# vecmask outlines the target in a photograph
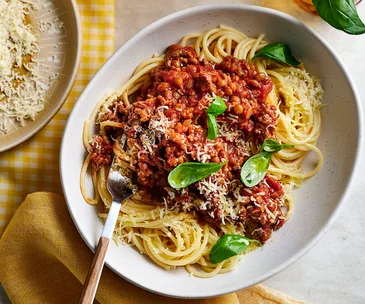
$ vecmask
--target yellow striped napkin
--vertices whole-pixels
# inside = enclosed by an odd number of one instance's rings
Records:
[[[62,134],[68,117],[76,100],[93,75],[113,52],[114,48],[114,0],[77,0],[79,11],[81,16],[83,36],[83,47],[81,63],[77,78],[70,95],[62,108],[49,124],[36,135],[24,143],[0,155],[0,235],[2,234],[16,210],[27,194],[37,191],[48,191],[62,194],[59,173],[59,151]]]

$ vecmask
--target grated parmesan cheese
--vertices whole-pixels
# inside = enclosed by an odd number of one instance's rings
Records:
[[[37,8],[36,3],[22,0],[10,0],[8,1],[0,1],[0,17],[1,21],[0,26],[0,134],[5,134],[9,132],[12,126],[19,125],[24,126],[27,119],[34,120],[37,113],[43,110],[44,106],[43,102],[49,89],[57,75],[51,75],[48,77],[40,77],[39,72],[40,65],[34,58],[40,51],[36,35],[34,34],[32,25],[27,23],[25,19],[29,12]]]
[[[296,73],[292,72],[285,76],[283,86],[280,90],[284,95],[289,93],[294,98],[287,99],[286,102],[289,106],[299,105],[306,111],[312,111],[313,108],[318,109],[322,106],[323,94],[324,92],[318,80],[311,76],[305,71],[296,68],[295,72]]]
[[[155,143],[155,139],[154,132],[150,130],[144,130],[141,135],[140,137],[141,143],[142,141],[143,149],[144,151],[153,152],[153,148],[156,146]]]
[[[49,34],[56,34],[61,33],[62,29],[64,29],[64,23],[60,21],[58,17],[57,16],[50,20],[41,20],[38,25],[38,30],[41,32],[46,32]]]
[[[240,136],[241,138],[244,136],[242,131],[236,128],[234,128],[230,127],[227,123],[224,122],[220,124],[218,131],[218,135],[225,138],[228,141],[233,142],[239,138]]]
[[[161,137],[162,136],[166,133],[169,128],[171,128],[174,123],[171,119],[171,122],[165,115],[163,110],[169,108],[166,106],[161,106],[156,109],[156,113],[155,117],[152,118],[149,123],[149,129],[155,133],[157,137]]]
[[[235,203],[232,199],[227,196],[228,192],[229,182],[225,180],[223,176],[218,173],[216,173],[205,179],[198,182],[197,187],[201,195],[205,196],[205,200],[199,200],[198,205],[199,209],[208,211],[207,213],[210,217],[215,218],[214,211],[209,211],[213,208],[212,200],[214,199],[218,200],[219,207],[221,211],[220,215],[220,219],[224,225],[227,218],[231,220],[236,220],[239,216],[239,209],[235,208]]]

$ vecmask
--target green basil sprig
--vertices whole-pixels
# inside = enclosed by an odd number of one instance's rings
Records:
[[[354,0],[313,0],[313,4],[318,14],[321,18],[332,26],[349,34],[357,35],[365,33],[365,25],[361,20],[357,12],[355,7]]]
[[[238,235],[232,234],[226,234],[221,237],[213,247],[210,254],[210,259],[211,263],[216,264],[221,262],[229,258],[239,254],[245,252],[251,243],[258,243],[260,246],[261,244],[259,241],[250,239],[246,237]]]
[[[264,151],[269,152],[277,152],[283,149],[289,148],[293,148],[294,147],[293,145],[285,144],[281,144],[278,142],[274,140],[270,139],[266,139],[263,144],[262,147]]]
[[[296,66],[300,64],[300,62],[294,58],[289,47],[286,44],[282,43],[272,43],[267,45],[256,53],[252,60],[256,58],[263,57],[273,59],[279,62],[293,66]]]
[[[283,149],[289,148],[293,148],[293,145],[281,144],[274,140],[270,139],[266,139],[263,144],[262,147],[264,151],[255,155],[251,157],[246,161],[242,167],[240,175],[241,177],[241,181],[248,187],[252,187],[258,184],[265,176],[267,171],[273,154]]]
[[[218,133],[218,124],[216,120],[216,116],[220,115],[226,111],[227,107],[224,101],[221,97],[213,95],[213,101],[210,106],[206,111],[207,115],[208,136],[208,140],[213,140],[217,137]]]
[[[213,95],[213,101],[210,106],[206,111],[209,114],[213,114],[211,115],[217,116],[222,114],[226,111],[227,107],[224,101],[221,97]]]
[[[189,162],[183,163],[179,165],[170,172],[168,176],[168,182],[172,188],[178,189],[186,187],[198,181],[210,176],[212,174],[219,171],[227,162],[227,161],[221,163],[207,163]]]
[[[207,138],[210,140],[214,140],[217,137],[218,133],[218,124],[214,115],[212,114],[207,114],[207,118],[208,134]]]
[[[243,166],[241,170],[241,181],[248,187],[252,187],[258,184],[265,176],[269,166],[272,157],[272,153],[268,152],[262,152],[255,155],[248,159]]]

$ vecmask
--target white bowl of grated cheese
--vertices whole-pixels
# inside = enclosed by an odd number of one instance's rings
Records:
[[[0,153],[21,143],[33,135],[48,123],[61,107],[66,99],[76,78],[78,68],[81,56],[81,25],[75,0],[63,1],[54,0],[33,2],[15,0],[11,1],[0,1],[0,17],[2,21],[0,25]]]
[[[169,45],[176,43],[186,34],[205,31],[222,24],[236,28],[254,37],[264,32],[266,41],[275,42],[279,41],[289,44],[294,54],[306,64],[306,69],[313,75],[320,78],[325,93],[323,103],[327,105],[322,110],[323,121],[318,146],[324,154],[324,164],[318,174],[305,182],[301,188],[294,191],[295,205],[292,216],[282,228],[276,231],[264,247],[244,255],[240,262],[233,271],[220,274],[208,279],[204,279],[191,276],[183,269],[167,271],[152,262],[146,257],[130,246],[118,246],[112,241],[106,260],[107,266],[124,278],[137,285],[155,293],[180,298],[205,298],[233,292],[257,284],[284,269],[297,260],[313,247],[325,233],[333,222],[349,191],[359,159],[363,123],[359,97],[349,74],[340,59],[327,43],[312,30],[295,19],[283,13],[262,7],[239,5],[210,5],[191,8],[165,17],[150,25],[141,31],[119,49],[97,73],[82,94],[72,112],[65,130],[61,150],[60,170],[63,189],[70,213],[79,232],[91,250],[95,250],[103,225],[97,214],[97,207],[85,203],[80,188],[80,172],[86,156],[82,138],[84,125],[99,100],[117,89],[130,78],[139,63],[155,54],[162,54]],[[85,186],[87,191],[92,192],[92,183],[88,180]]]

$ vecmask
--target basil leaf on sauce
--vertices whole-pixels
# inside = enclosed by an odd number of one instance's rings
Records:
[[[269,166],[272,157],[272,153],[264,151],[249,158],[244,164],[241,170],[241,181],[248,187],[252,187],[258,184],[265,176]]]
[[[256,53],[252,60],[256,58],[263,57],[273,59],[282,63],[288,64],[292,66],[296,66],[300,64],[300,62],[295,59],[292,54],[290,48],[286,44],[280,43],[272,43],[267,45]]]
[[[365,33],[365,25],[361,20],[358,14],[353,0],[313,0],[313,4],[319,16],[325,21],[335,28],[343,31],[349,34],[356,35]]]
[[[213,140],[217,137],[218,131],[218,124],[214,115],[212,114],[207,114],[207,118],[208,132],[208,137],[207,135],[208,140]]]
[[[216,120],[216,116],[220,115],[226,111],[227,107],[224,101],[221,97],[213,95],[215,96],[212,97],[213,101],[209,107],[206,111],[207,115],[208,136],[208,140],[213,140],[217,137],[218,133],[218,124]]]
[[[172,188],[176,189],[185,188],[190,185],[209,176],[214,173],[219,171],[228,161],[221,163],[207,163],[189,162],[183,163],[179,165],[170,172],[168,176],[168,182]]]
[[[295,145],[282,144],[272,139],[266,139],[262,145],[263,152],[257,154],[251,157],[246,161],[242,167],[241,172],[241,181],[248,187],[252,187],[258,184],[265,176],[267,171],[273,154],[283,149],[289,148],[293,148]]]
[[[282,144],[272,139],[266,139],[263,143],[262,147],[264,151],[269,152],[273,152],[271,153],[277,152],[283,149],[289,148],[293,148],[294,146],[295,145],[283,144]]]
[[[213,96],[213,101],[210,106],[206,111],[206,113],[216,116],[220,115],[226,111],[227,107],[224,101],[221,97],[217,96]]]
[[[213,247],[210,254],[210,259],[211,263],[216,264],[221,262],[229,258],[239,254],[245,252],[251,243],[257,243],[261,245],[260,241],[250,239],[246,237],[238,235],[232,234],[226,234],[221,237]]]

